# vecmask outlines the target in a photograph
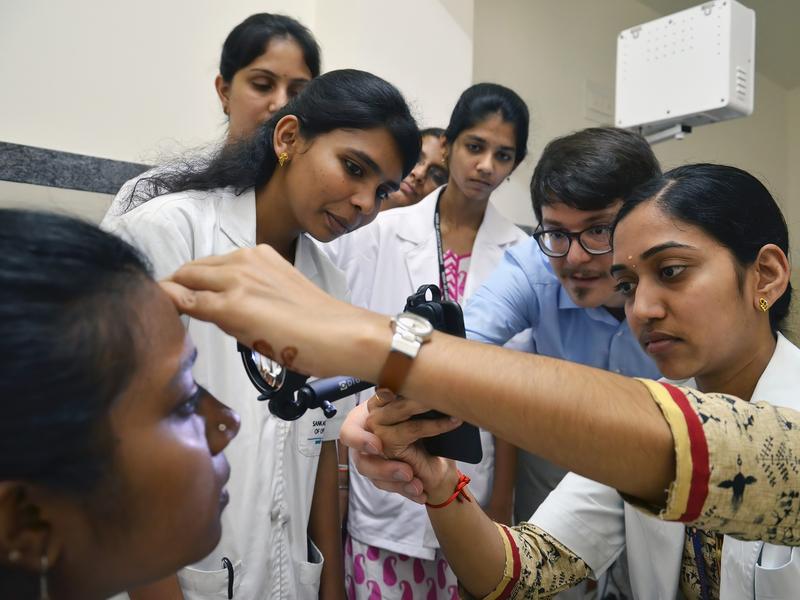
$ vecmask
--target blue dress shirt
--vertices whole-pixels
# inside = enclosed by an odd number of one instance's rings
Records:
[[[470,298],[465,307],[465,322],[468,338],[502,346],[516,334],[530,327],[532,334],[531,352],[595,367],[629,376],[659,378],[659,373],[653,361],[643,351],[624,320],[620,323],[604,308],[582,308],[575,304],[554,273],[548,259],[541,251],[532,237],[510,248],[489,278]]]

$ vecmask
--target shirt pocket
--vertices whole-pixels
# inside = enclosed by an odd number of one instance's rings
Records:
[[[303,416],[294,423],[297,449],[300,454],[307,457],[317,457],[320,455],[322,444],[325,434],[327,420],[321,410],[317,409],[307,411]]]
[[[788,600],[797,598],[800,587],[800,552],[799,548],[773,547],[774,550],[788,554],[786,558],[775,566],[763,566],[761,559],[755,566],[755,599],[760,600]],[[770,550],[770,544],[766,544],[761,556]]]
[[[321,576],[324,563],[324,559],[321,553],[312,540],[308,537],[308,561],[300,561],[295,564],[298,581],[298,600],[317,600],[319,597],[319,592]]]
[[[230,574],[227,568],[211,571],[205,571],[189,567],[186,567],[178,572],[178,579],[184,595],[184,600],[203,600],[211,598],[229,598],[229,578]],[[242,561],[239,560],[232,564],[233,570],[233,598],[235,599],[244,571]]]

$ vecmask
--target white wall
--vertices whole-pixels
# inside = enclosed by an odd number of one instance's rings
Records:
[[[378,74],[393,83],[404,93],[421,125],[446,127],[451,111],[460,93],[472,83],[472,0],[453,0],[443,3],[436,0],[363,0],[331,1],[319,0],[316,5],[313,29],[324,51],[324,65],[326,70],[348,67],[356,67]]]
[[[611,123],[611,114],[607,118],[586,110],[587,85],[607,94],[613,103],[617,36],[620,30],[663,16],[635,0],[569,0],[561,2],[546,0],[477,0],[475,6],[474,49],[474,74],[476,80],[496,81],[512,87],[528,101],[532,116],[531,154],[506,187],[499,190],[497,199],[503,211],[518,222],[533,223],[527,186],[535,163],[548,140],[588,126]],[[789,188],[787,114],[787,91],[764,77],[757,76],[755,111],[751,117],[698,128],[683,141],[669,141],[654,147],[665,168],[692,161],[712,161],[738,165],[761,177],[786,208]]]
[[[123,160],[155,162],[162,155],[214,141],[224,135],[225,123],[213,87],[222,43],[229,30],[249,14],[262,11],[280,12],[299,19],[314,31],[322,48],[324,69],[352,67],[373,71],[397,84],[415,106],[423,124],[444,124],[459,93],[472,82],[471,0],[441,3],[437,0],[410,0],[401,4],[387,0],[240,0],[228,3],[205,0],[138,0],[132,3],[86,0],[47,2],[43,0],[4,0],[0,9],[0,75],[4,91],[0,96],[0,140]]]
[[[309,26],[322,46],[323,70],[348,67],[369,70],[393,82],[405,94],[421,124],[445,126],[459,93],[471,84],[473,0],[410,0],[400,3],[389,0],[242,0],[226,3],[209,0],[138,0],[132,3],[86,0],[47,2],[43,0],[1,0],[0,11],[0,79],[4,87],[0,99],[0,140],[114,159],[148,163],[221,139],[227,127],[213,87],[222,44],[229,30],[251,13],[268,11],[288,14]],[[0,205],[62,210],[97,220],[110,196],[62,192],[0,181]]]
[[[534,218],[530,205],[528,187],[533,168],[546,142],[555,137],[599,123],[586,118],[584,108],[587,82],[607,92],[613,98],[616,35],[620,29],[654,17],[654,12],[634,2],[611,0],[597,2],[590,0],[571,0],[560,2],[545,0],[476,0],[474,34],[474,77],[476,81],[493,81],[511,87],[525,99],[531,111],[531,138],[529,144],[529,158],[517,169],[510,182],[499,189],[495,199],[502,211],[518,223],[534,224]],[[603,124],[611,123],[612,115]]]
[[[213,88],[222,42],[229,31],[248,14],[268,10],[282,12],[307,22],[313,14],[313,0],[239,0],[229,3],[206,0],[139,0],[132,2],[97,0],[74,0],[70,2],[48,2],[44,0],[3,0],[0,15],[0,75],[4,91],[0,96],[0,140],[129,161],[155,162],[160,154],[207,143],[222,136],[226,126]]]
[[[787,157],[788,185],[788,191],[784,205],[788,209],[786,213],[790,228],[790,245],[793,249],[793,283],[795,294],[793,316],[790,325],[796,343],[800,343],[800,88],[796,88],[787,96],[787,115],[788,147]]]
[[[797,233],[794,240],[794,264],[796,269],[800,270],[800,88],[796,88],[787,95],[786,109],[787,113],[788,148],[786,165],[788,174],[788,183],[786,200],[787,216],[793,231]]]

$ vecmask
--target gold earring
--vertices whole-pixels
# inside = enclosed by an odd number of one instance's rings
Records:
[[[283,167],[288,160],[289,157],[287,152],[281,152],[278,157],[278,161],[279,167]]]
[[[759,299],[759,308],[760,308],[762,312],[767,312],[769,307],[769,302],[763,297]]]

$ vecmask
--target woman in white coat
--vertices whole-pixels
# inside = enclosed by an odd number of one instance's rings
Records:
[[[333,71],[312,80],[294,100],[268,120],[253,137],[229,144],[212,160],[166,168],[138,182],[128,212],[103,224],[133,243],[152,261],[157,278],[169,275],[184,262],[267,243],[323,289],[339,297],[347,296],[344,277],[311,240],[329,241],[370,222],[376,216],[381,202],[413,167],[419,152],[419,131],[400,92],[382,79],[360,70]],[[223,519],[223,540],[206,559],[178,573],[184,598],[294,599],[317,600],[323,568],[329,575],[325,597],[341,598],[344,593],[336,484],[336,422],[327,422],[320,410],[310,411],[297,421],[284,422],[271,415],[245,373],[233,338],[191,318],[187,327],[201,355],[192,372],[199,383],[238,408],[243,419],[239,443],[226,451],[233,473],[230,482],[231,501]]]
[[[482,284],[500,260],[506,248],[524,238],[525,233],[501,215],[490,201],[490,195],[525,157],[528,131],[528,110],[523,100],[510,89],[495,84],[477,84],[464,91],[455,107],[445,133],[448,155],[449,177],[447,185],[435,190],[416,205],[385,211],[368,227],[325,246],[326,252],[346,274],[353,304],[391,315],[403,309],[407,297],[424,284],[439,284],[446,298],[462,303]],[[383,599],[421,597],[451,599],[456,588],[456,579],[438,550],[438,544],[421,506],[377,489],[355,471],[350,473],[348,534],[344,553],[349,597],[366,599],[377,590]],[[484,459],[479,465],[460,465],[472,478],[475,494],[490,513],[503,522],[510,521],[515,449],[509,445],[495,442],[491,433],[481,431]],[[495,463],[500,461],[502,469],[496,472]],[[496,462],[495,456],[503,452],[504,456]]]
[[[724,409],[700,406],[696,416],[676,400],[691,391],[647,382],[677,440],[674,483],[663,498],[645,503],[621,495],[614,489],[573,474],[568,475],[527,522],[515,528],[496,527],[471,503],[452,503],[449,508],[428,510],[439,540],[462,585],[474,596],[494,598],[544,598],[585,578],[600,576],[626,546],[633,592],[637,598],[739,599],[794,599],[800,586],[800,555],[793,549],[798,537],[782,529],[781,521],[794,519],[800,494],[794,449],[789,446],[775,456],[781,428],[794,428],[788,420],[767,435],[757,431],[758,414],[746,414],[731,401]],[[761,183],[740,169],[716,165],[688,165],[671,171],[635,191],[620,211],[614,238],[614,274],[621,292],[627,296],[626,317],[642,344],[664,374],[673,379],[690,379],[687,386],[799,410],[797,390],[800,385],[800,350],[780,335],[780,324],[788,313],[790,300],[787,226],[775,201]],[[454,466],[424,454],[424,449],[414,446],[412,459],[430,503],[451,497],[457,476]],[[390,402],[369,416],[393,456],[400,444],[397,402]],[[740,441],[722,453],[715,445],[726,437]],[[773,503],[775,489],[783,489],[780,503]],[[713,422],[725,422],[727,426],[715,431]],[[408,404],[407,414],[421,410]],[[698,432],[708,425],[705,439]],[[720,479],[718,473],[735,473]]]

